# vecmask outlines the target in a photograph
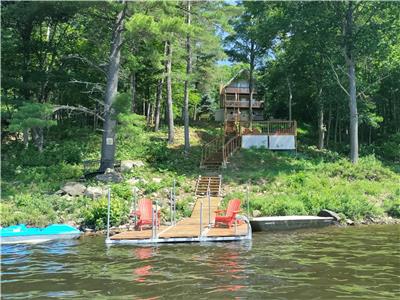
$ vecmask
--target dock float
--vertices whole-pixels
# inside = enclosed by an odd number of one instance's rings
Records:
[[[250,223],[253,231],[270,231],[287,230],[291,230],[305,228],[315,228],[328,226],[334,224],[334,217],[303,216],[274,216],[272,217],[259,217],[251,219]]]
[[[202,197],[197,199],[190,218],[186,218],[176,223],[169,226],[154,226],[150,230],[134,231],[128,231],[117,234],[106,239],[106,244],[112,245],[121,244],[141,244],[164,243],[202,242],[237,241],[252,239],[252,232],[249,220],[244,216],[237,216],[237,222],[231,227],[215,227],[213,223],[215,219],[215,215],[214,211],[217,210],[222,198],[220,197]]]

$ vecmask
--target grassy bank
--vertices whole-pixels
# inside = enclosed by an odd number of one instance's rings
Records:
[[[263,215],[315,214],[323,208],[335,211],[350,219],[357,220],[390,216],[400,218],[400,178],[398,165],[385,165],[373,156],[362,157],[358,165],[353,165],[346,159],[336,153],[319,151],[312,147],[301,147],[298,153],[273,152],[266,150],[242,150],[231,158],[227,169],[222,171],[226,196],[225,201],[234,197],[245,199],[245,190],[249,183],[250,211],[256,210]],[[55,193],[68,181],[78,181],[83,174],[83,160],[99,158],[101,136],[90,131],[68,127],[64,129],[53,130],[47,137],[49,141],[44,152],[40,154],[32,148],[24,149],[19,141],[10,141],[2,148],[2,186],[1,225],[5,226],[18,223],[25,223],[35,225],[45,225],[49,223],[73,221],[77,224],[100,229],[104,227],[106,216],[106,198],[93,200],[84,196],[74,197],[56,195]],[[113,198],[112,211],[112,225],[118,225],[126,222],[135,188],[139,197],[145,196],[160,200],[164,213],[168,214],[168,190],[175,178],[177,184],[178,212],[180,216],[189,216],[194,200],[193,195],[196,177],[202,172],[198,167],[201,154],[201,143],[208,141],[219,131],[211,125],[191,128],[191,153],[185,158],[183,151],[183,128],[177,127],[176,145],[168,146],[165,139],[166,133],[163,131],[156,133],[144,130],[142,118],[128,119],[118,134],[118,159],[141,160],[145,165],[125,173],[123,182],[111,185]],[[98,186],[103,184],[93,181],[83,182],[87,186]]]
[[[243,150],[231,159],[231,164],[224,174],[224,178],[228,183],[230,190],[226,198],[238,197],[246,198],[247,184],[249,188],[250,210],[257,210],[263,215],[294,215],[298,214],[315,215],[322,209],[328,209],[340,213],[343,217],[358,221],[367,218],[379,218],[387,214],[393,217],[400,217],[400,176],[395,170],[385,166],[373,156],[362,157],[357,165],[353,165],[346,159],[332,153],[319,151],[311,147],[301,149],[299,153],[283,153],[260,150]]]

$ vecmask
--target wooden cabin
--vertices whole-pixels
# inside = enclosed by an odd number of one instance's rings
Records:
[[[253,121],[259,121],[263,120],[263,101],[259,101],[256,89],[253,86],[253,100],[250,104],[249,73],[247,70],[241,70],[238,74],[231,79],[228,83],[220,87],[220,110],[216,114],[216,120],[219,121],[238,122],[249,121],[249,117],[250,105],[251,105],[253,112]]]
[[[278,120],[264,120],[264,101],[261,101],[257,93],[255,83],[253,89],[253,100],[250,104],[249,74],[248,70],[241,70],[238,74],[231,79],[228,83],[220,87],[220,109],[216,111],[215,116],[216,121],[224,122],[224,130],[225,136],[239,135],[241,138],[242,148],[261,147],[273,150],[292,150],[296,149],[296,144],[297,128],[296,121]],[[253,117],[251,125],[249,116],[250,110],[251,105]]]

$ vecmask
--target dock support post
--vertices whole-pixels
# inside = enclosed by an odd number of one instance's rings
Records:
[[[152,206],[152,238],[154,241],[155,235],[154,228],[155,228],[154,224],[155,218],[154,213],[154,209]]]
[[[173,222],[173,203],[172,188],[170,190],[170,224],[171,226],[174,225]]]
[[[157,229],[158,229],[157,227],[159,223],[158,216],[158,202],[156,199],[155,204],[155,220],[154,233],[155,239],[157,236]]]
[[[134,218],[134,226],[136,229],[137,221],[137,214],[136,216],[137,202],[136,204],[137,200],[137,191],[135,187],[134,194],[134,198],[133,209],[135,213]]]
[[[250,215],[249,200],[249,182],[247,183],[246,194],[247,210],[247,215],[250,219]]]
[[[173,184],[173,197],[174,213],[174,225],[176,225],[176,181],[174,177]]]
[[[109,186],[108,188],[108,198],[107,215],[107,240],[109,240],[110,234],[110,213],[111,197],[111,191]]]
[[[210,192],[210,188],[209,186],[207,191],[208,203],[208,225],[210,228],[211,224],[211,201]]]
[[[199,237],[200,239],[202,236],[202,227],[203,219],[202,221],[203,217],[203,200],[201,200],[200,205],[200,222]]]

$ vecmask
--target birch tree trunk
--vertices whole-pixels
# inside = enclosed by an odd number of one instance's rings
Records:
[[[103,132],[101,152],[101,162],[99,170],[100,172],[104,172],[108,168],[114,168],[115,152],[116,147],[115,142],[115,129],[116,125],[115,112],[112,106],[113,103],[117,94],[120,62],[120,53],[122,42],[122,34],[126,12],[127,3],[125,2],[122,10],[118,13],[112,37],[111,53],[110,54],[107,75],[107,79],[105,99],[105,119],[103,127]]]
[[[353,50],[353,3],[349,1],[346,15],[345,34],[345,55],[346,63],[348,68],[349,88],[349,98],[350,120],[350,158],[353,163],[357,163],[359,155],[358,134],[358,117],[356,97],[356,81],[355,64],[355,60]]]
[[[189,124],[189,89],[190,85],[191,63],[192,65],[191,56],[191,52],[190,35],[188,32],[186,39],[187,64],[186,67],[186,79],[184,85],[184,108],[183,112],[184,126],[184,146],[185,154],[188,154],[190,147]],[[187,2],[187,15],[186,22],[190,27],[191,21],[191,1],[189,0]]]
[[[172,49],[171,42],[167,40],[167,100],[168,132],[168,143],[173,145],[174,141],[174,125],[173,110],[172,89],[172,81],[171,77],[172,63]]]

